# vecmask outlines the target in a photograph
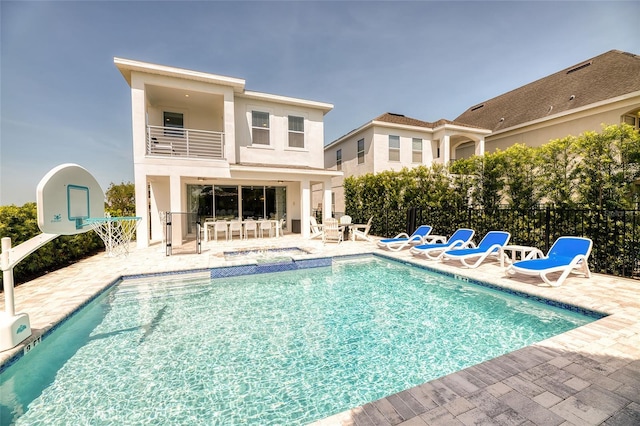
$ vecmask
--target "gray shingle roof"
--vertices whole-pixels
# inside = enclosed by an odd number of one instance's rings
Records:
[[[414,126],[419,127],[423,127],[431,129],[447,124],[457,125],[467,127],[479,127],[474,125],[469,125],[458,121],[454,121],[443,119],[441,119],[435,122],[427,122],[420,120],[404,116],[400,114],[392,113],[387,112],[373,119],[372,121],[376,121],[385,122],[396,124]]]
[[[501,130],[563,112],[578,108],[640,90],[640,56],[615,49],[501,95],[471,107],[455,119],[455,121],[496,131]]]

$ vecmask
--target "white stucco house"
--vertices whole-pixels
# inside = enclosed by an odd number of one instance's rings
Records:
[[[421,165],[446,164],[453,160],[483,154],[485,150],[485,137],[490,134],[490,130],[443,119],[433,122],[427,122],[393,113],[385,113],[332,142],[325,147],[325,165],[327,169],[344,172],[344,176],[359,176],[369,173],[374,174],[388,170],[398,171],[405,167],[410,168]],[[344,212],[343,176],[337,176],[332,179],[333,208],[334,212]],[[323,192],[319,186],[314,193],[314,199],[321,203]]]
[[[174,246],[195,233],[195,216],[202,218],[260,218],[285,219],[285,228],[309,236],[309,219],[312,205],[311,187],[320,187],[324,211],[330,214],[331,179],[343,175],[340,171],[326,170],[324,166],[324,116],[334,108],[332,104],[246,90],[244,79],[212,74],[115,57],[113,61],[131,88],[134,176],[136,203],[136,215],[142,217],[137,238],[139,248],[162,241],[164,232],[162,220],[164,212],[191,213],[173,221],[171,236]]]

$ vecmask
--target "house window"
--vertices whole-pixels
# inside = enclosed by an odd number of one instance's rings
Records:
[[[173,130],[176,129],[184,129],[184,118],[182,113],[164,111],[163,114],[164,128],[165,126],[164,134],[165,136],[178,137],[184,137],[184,132],[181,130]]]
[[[289,136],[289,147],[304,148],[304,118],[295,116],[288,116]]]
[[[622,120],[623,122],[632,126],[636,128],[636,129],[640,129],[640,116],[637,117],[633,115],[624,115]]]
[[[361,139],[357,141],[357,154],[358,164],[363,164],[364,162],[365,157],[364,146],[364,139]]]
[[[399,136],[393,135],[389,135],[389,161],[400,161],[400,141]]]
[[[342,150],[340,149],[339,148],[336,152],[336,167],[338,171],[342,170]]]
[[[266,145],[270,145],[269,124],[269,113],[265,112],[256,111],[252,111],[252,144]]]
[[[422,139],[418,138],[413,138],[412,141],[412,162],[415,163],[422,163],[423,159],[422,152]]]

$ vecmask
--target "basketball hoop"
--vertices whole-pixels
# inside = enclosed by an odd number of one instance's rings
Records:
[[[108,257],[114,257],[120,255],[127,255],[129,251],[129,244],[134,234],[141,219],[140,217],[113,217],[107,216],[103,218],[89,218],[84,220],[83,226],[87,226],[98,234],[104,242],[106,251]]]

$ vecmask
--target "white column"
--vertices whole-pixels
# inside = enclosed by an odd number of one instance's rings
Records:
[[[449,135],[444,135],[441,140],[442,145],[441,148],[443,152],[443,164],[447,167],[451,159],[450,144],[450,139]]]
[[[136,234],[136,246],[139,248],[145,248],[149,246],[149,233],[150,229],[147,192],[147,179],[146,174],[142,173],[137,167],[134,171],[134,188],[135,196],[136,216],[141,217],[141,220],[138,226]]]
[[[475,143],[475,154],[479,156],[484,155],[485,147],[485,140],[483,136],[479,141]]]
[[[170,211],[173,213],[178,213],[182,211],[181,204],[181,181],[180,176],[174,175],[170,175]],[[177,247],[182,245],[182,223],[183,221],[181,215],[174,215],[172,218],[172,247]]]
[[[327,218],[331,217],[332,211],[332,187],[331,180],[330,179],[323,181],[323,218]]]
[[[301,236],[304,238],[309,238],[310,234],[310,223],[309,219],[311,214],[311,189],[310,180],[306,179],[300,180],[300,196],[301,218]]]
[[[234,164],[237,162],[235,148],[235,124],[234,101],[234,95],[232,90],[224,94],[224,154],[225,158],[229,164]]]

